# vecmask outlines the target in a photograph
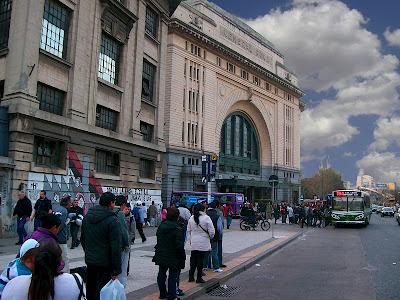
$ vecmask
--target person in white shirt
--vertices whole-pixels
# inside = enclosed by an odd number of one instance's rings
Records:
[[[206,253],[211,250],[211,245],[210,240],[214,237],[215,233],[215,229],[211,219],[205,212],[205,206],[201,204],[196,204],[194,211],[194,215],[189,219],[188,226],[187,230],[188,240],[190,244],[191,252],[190,263],[189,278],[189,282],[194,282],[194,274],[197,268],[197,276],[196,283],[203,283],[205,282],[202,277],[203,262]]]
[[[294,222],[294,213],[293,208],[289,205],[287,209],[288,213],[289,221],[290,224],[293,224]]]
[[[36,257],[32,275],[25,275],[19,276],[13,279],[6,285],[2,294],[2,300],[19,300],[26,299],[45,300],[49,299],[58,300],[75,300],[84,295],[83,282],[78,274],[59,273],[58,268],[61,261],[61,249],[51,244],[47,244],[44,246],[39,248],[39,252]]]

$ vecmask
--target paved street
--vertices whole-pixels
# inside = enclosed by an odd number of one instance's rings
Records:
[[[230,298],[235,299],[362,299],[399,299],[400,257],[399,251],[400,245],[399,232],[400,228],[392,217],[382,218],[374,214],[370,225],[366,228],[336,228],[311,229],[296,241],[260,262],[260,266],[254,266],[226,283],[229,288],[238,287],[239,291]],[[205,295],[200,299],[220,299],[222,298]]]

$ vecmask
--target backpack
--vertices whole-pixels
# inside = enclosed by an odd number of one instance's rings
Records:
[[[133,212],[133,216],[134,216],[136,222],[140,222],[140,209],[139,207],[135,207],[132,212]]]

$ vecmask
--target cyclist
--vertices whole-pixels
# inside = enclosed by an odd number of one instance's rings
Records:
[[[251,206],[249,202],[245,202],[244,205],[241,210],[240,215],[247,220],[247,223],[253,228],[255,228],[256,216],[256,214],[254,210]]]

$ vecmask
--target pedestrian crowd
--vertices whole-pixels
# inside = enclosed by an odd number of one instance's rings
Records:
[[[18,245],[21,245],[17,258],[10,262],[0,276],[0,299],[85,299],[93,300],[102,299],[104,289],[117,280],[122,287],[126,287],[129,270],[131,246],[135,241],[135,229],[139,234],[143,244],[147,241],[143,230],[144,226],[158,226],[156,235],[157,239],[153,261],[159,268],[157,279],[161,299],[179,299],[184,293],[179,286],[181,271],[185,266],[186,255],[185,242],[190,250],[190,259],[189,282],[204,283],[207,269],[220,274],[225,266],[222,260],[222,243],[224,227],[230,228],[233,216],[233,206],[229,203],[222,206],[218,201],[193,205],[190,209],[183,205],[159,208],[153,203],[148,207],[140,201],[135,202],[133,209],[123,194],[116,196],[109,191],[100,195],[99,204],[88,209],[86,215],[77,198],[73,202],[68,194],[61,199],[59,205],[53,207],[52,202],[46,196],[46,191],[41,191],[38,199],[33,206],[23,191],[19,191],[13,214],[17,219]],[[86,266],[71,269],[69,263],[69,250],[80,246],[84,249]],[[33,222],[33,232],[27,233],[27,222]],[[67,246],[71,237],[70,248]]]
[[[307,204],[292,205],[284,203],[280,204],[275,204],[273,208],[273,215],[275,220],[275,224],[277,224],[277,220],[281,219],[281,224],[297,224],[303,228],[305,224],[308,227],[324,227],[330,225],[331,221],[330,219],[331,213],[329,206],[325,204]]]

